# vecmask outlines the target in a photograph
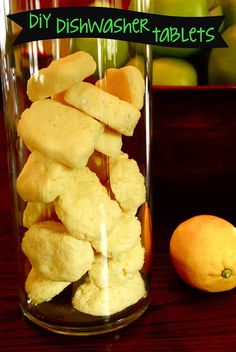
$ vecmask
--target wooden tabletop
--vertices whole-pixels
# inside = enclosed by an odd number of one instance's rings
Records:
[[[14,246],[14,238],[11,232],[11,200],[7,174],[6,145],[3,129],[3,118],[2,105],[0,111],[0,188],[1,192],[0,217],[0,351],[97,351],[164,351],[231,352],[236,352],[236,289],[227,292],[213,294],[201,292],[186,285],[177,275],[170,261],[168,247],[171,234],[175,227],[185,218],[201,213],[210,213],[224,217],[236,224],[236,207],[234,201],[236,193],[236,144],[235,107],[234,109],[236,91],[194,92],[189,91],[177,92],[154,91],[154,139],[153,156],[154,162],[153,175],[154,215],[154,251],[152,290],[152,302],[146,313],[138,320],[122,330],[101,336],[87,337],[75,337],[53,334],[34,325],[22,316],[18,304],[16,277],[16,256]]]

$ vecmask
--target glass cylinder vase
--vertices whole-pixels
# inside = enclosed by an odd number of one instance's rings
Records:
[[[13,219],[19,265],[19,288],[20,306],[25,316],[33,322],[51,331],[64,334],[83,335],[98,334],[115,330],[125,326],[140,317],[150,303],[150,281],[152,249],[151,206],[151,56],[149,46],[121,40],[98,38],[69,38],[31,41],[18,45],[13,44],[21,28],[8,18],[8,14],[46,8],[74,6],[79,15],[79,6],[108,7],[148,12],[147,1],[71,1],[56,0],[52,1],[25,0],[16,5],[15,0],[4,0],[0,11],[2,27],[1,43],[1,80],[3,92],[5,123],[8,144],[9,172],[12,184],[14,217]]]

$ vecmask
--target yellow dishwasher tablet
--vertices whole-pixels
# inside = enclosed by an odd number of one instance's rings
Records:
[[[68,166],[77,168],[85,166],[90,156],[93,152],[97,138],[104,130],[104,125],[94,119],[88,115],[76,109],[69,107],[50,99],[39,101],[32,104],[30,108],[25,110],[22,114],[18,124],[18,133],[30,151],[36,150],[48,157],[64,164]]]

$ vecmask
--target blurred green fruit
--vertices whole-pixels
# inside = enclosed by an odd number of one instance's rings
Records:
[[[209,16],[208,5],[208,0],[151,0],[150,5],[150,12],[153,13],[163,15],[175,16],[192,17],[196,17]],[[199,48],[175,48],[160,46],[154,46],[154,55],[163,56],[183,57],[187,57],[193,55],[199,51]]]
[[[208,0],[150,0],[150,13],[173,16],[194,17],[209,16],[208,5]],[[157,45],[159,46],[153,46],[153,52],[154,56],[164,56],[183,57],[187,57],[192,55],[196,53],[202,49],[196,48],[184,48],[166,47]],[[129,8],[131,10],[142,11],[138,9],[137,0],[131,0]]]
[[[151,0],[150,3],[150,12],[152,13],[164,15],[177,16],[185,16],[183,17],[192,16],[196,17],[207,16],[208,14],[208,0]]]
[[[225,14],[224,24],[224,28],[226,29],[232,25],[236,23],[236,0],[220,0],[223,11],[224,16]]]
[[[208,9],[210,10],[214,8],[219,6],[220,5],[220,1],[222,0],[208,0]]]
[[[172,86],[197,86],[197,73],[193,65],[187,61],[183,59],[173,58],[166,58],[158,58],[153,60],[153,76],[152,83],[153,85]]]
[[[210,16],[223,16],[224,14],[223,15],[223,10],[221,5],[219,5],[210,9],[209,10]],[[225,25],[225,21],[223,20],[220,26],[219,31],[220,32],[222,32],[224,29]]]
[[[224,39],[228,46],[227,48],[213,48],[211,51],[208,64],[208,80],[209,84],[217,85],[216,84],[222,85],[227,84],[236,84],[236,23],[225,30],[222,34],[223,39]]]
[[[93,57],[97,64],[97,69],[94,76],[101,78],[104,76],[104,73],[107,68],[111,68],[113,67],[118,68],[122,66],[127,62],[128,58],[129,47],[128,46],[128,42],[119,40],[108,39],[90,38],[76,38],[72,40],[72,46],[71,50],[74,52],[81,50],[87,52]]]
[[[144,57],[140,55],[138,55],[136,56],[131,58],[126,64],[127,65],[125,66],[130,65],[134,66],[140,70],[143,76],[144,76],[144,72],[145,66]]]
[[[202,49],[198,48],[184,48],[172,47],[157,46],[153,46],[153,53],[154,57],[161,56],[163,57],[167,56],[175,58],[187,58],[194,55],[200,51]]]
[[[149,1],[132,0],[130,0],[130,3],[128,9],[129,10],[141,12],[147,12],[149,9]],[[154,0],[156,1],[158,0]]]

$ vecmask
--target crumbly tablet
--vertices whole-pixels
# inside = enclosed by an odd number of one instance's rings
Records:
[[[53,201],[62,191],[68,182],[74,171],[73,169],[51,159],[47,157],[36,151],[34,151],[29,155],[28,159],[16,181],[16,187],[18,193],[24,201],[37,202],[42,202],[49,203]]]
[[[121,215],[121,210],[117,202],[110,199],[106,189],[100,182],[97,176],[87,168],[79,169],[78,170],[77,174],[72,178],[70,184],[55,201],[55,207],[58,217],[72,235],[80,239],[85,239],[91,241],[97,238],[104,237],[110,232]]]
[[[70,285],[70,282],[53,281],[45,278],[33,268],[32,268],[26,280],[25,285],[25,290],[31,303],[35,305],[45,302],[49,301],[60,293],[69,285]]]
[[[96,150],[105,155],[111,157],[117,156],[121,151],[122,145],[122,135],[119,133],[109,128],[105,128],[104,132],[99,136],[95,144],[95,150]]]
[[[125,273],[118,268],[118,271],[115,265],[111,266],[111,263],[112,259],[110,259],[104,256],[97,254],[91,268],[88,272],[88,276],[91,282],[93,282],[93,283],[101,288],[107,287],[118,286],[124,283],[127,279],[132,278],[132,273]]]
[[[128,307],[136,303],[146,295],[144,283],[142,278],[139,272],[136,272],[131,279],[127,279],[122,285],[110,286],[105,287],[101,288],[94,283],[89,280],[80,286],[77,290],[72,300],[74,308],[84,313],[89,314],[95,316],[107,316],[119,312]]]
[[[69,89],[65,92],[64,99],[70,104],[92,116],[96,119],[102,122],[118,132],[127,136],[132,136],[135,128],[138,122],[141,115],[139,110],[135,107],[129,103],[118,98],[106,92],[92,84],[86,82],[82,82],[75,85]]]
[[[107,69],[106,73],[104,78],[96,82],[96,86],[117,97],[128,102],[136,107],[140,110],[142,109],[144,101],[145,83],[142,75],[139,69],[133,66],[129,65],[119,68],[111,68]]]
[[[40,70],[32,75],[28,81],[27,86],[27,94],[30,100],[33,102],[37,100],[41,100],[47,98],[63,91],[71,87],[76,83],[81,81],[95,72],[96,68],[96,64],[92,56],[85,52],[81,51],[75,53],[51,62],[49,66]]]
[[[70,236],[66,228],[62,224],[51,221],[47,221],[35,224],[34,223],[25,234],[22,241],[22,250],[29,260],[32,266],[42,275],[49,280],[58,281],[64,281],[71,282],[76,281],[82,277],[91,267],[94,257],[93,249],[88,241],[82,241]]]
[[[141,243],[140,239],[135,246],[135,247],[130,250],[130,251],[125,253],[118,258],[114,259],[110,259],[110,267],[113,271],[114,269],[117,271],[125,273],[123,274],[133,273],[133,272],[141,270],[144,264],[144,258],[145,252],[144,248]]]
[[[48,157],[71,167],[78,168],[86,165],[89,157],[93,152],[95,144],[98,137],[104,130],[104,125],[94,119],[83,112],[50,99],[39,101],[32,104],[30,108],[24,111],[18,123],[18,133],[27,146],[31,151],[36,150],[40,152]]]
[[[56,219],[56,215],[54,205],[51,201],[51,203],[35,202],[28,202],[23,214],[23,226],[27,228],[30,228],[33,224],[47,220],[54,220]]]
[[[97,254],[91,268],[88,272],[88,275],[91,281],[101,288],[109,286],[121,285],[123,283],[128,279],[131,279],[134,273],[138,271],[143,267],[144,261],[144,249],[139,241],[137,245],[130,251],[126,253],[126,257],[121,260],[116,260]]]
[[[108,256],[112,258],[119,258],[124,255],[133,248],[134,248],[138,241],[141,233],[141,225],[139,221],[136,217],[127,214],[123,214],[116,224],[112,230],[108,235],[108,237],[104,239],[103,237],[93,240],[92,243],[93,248],[99,253],[101,253],[105,256]]]
[[[132,159],[129,159],[127,154],[121,152],[117,157],[109,159],[110,185],[116,199],[120,205],[123,210],[129,212],[136,213],[139,206],[145,202],[146,195],[145,184],[144,178],[140,171],[136,161]]]

